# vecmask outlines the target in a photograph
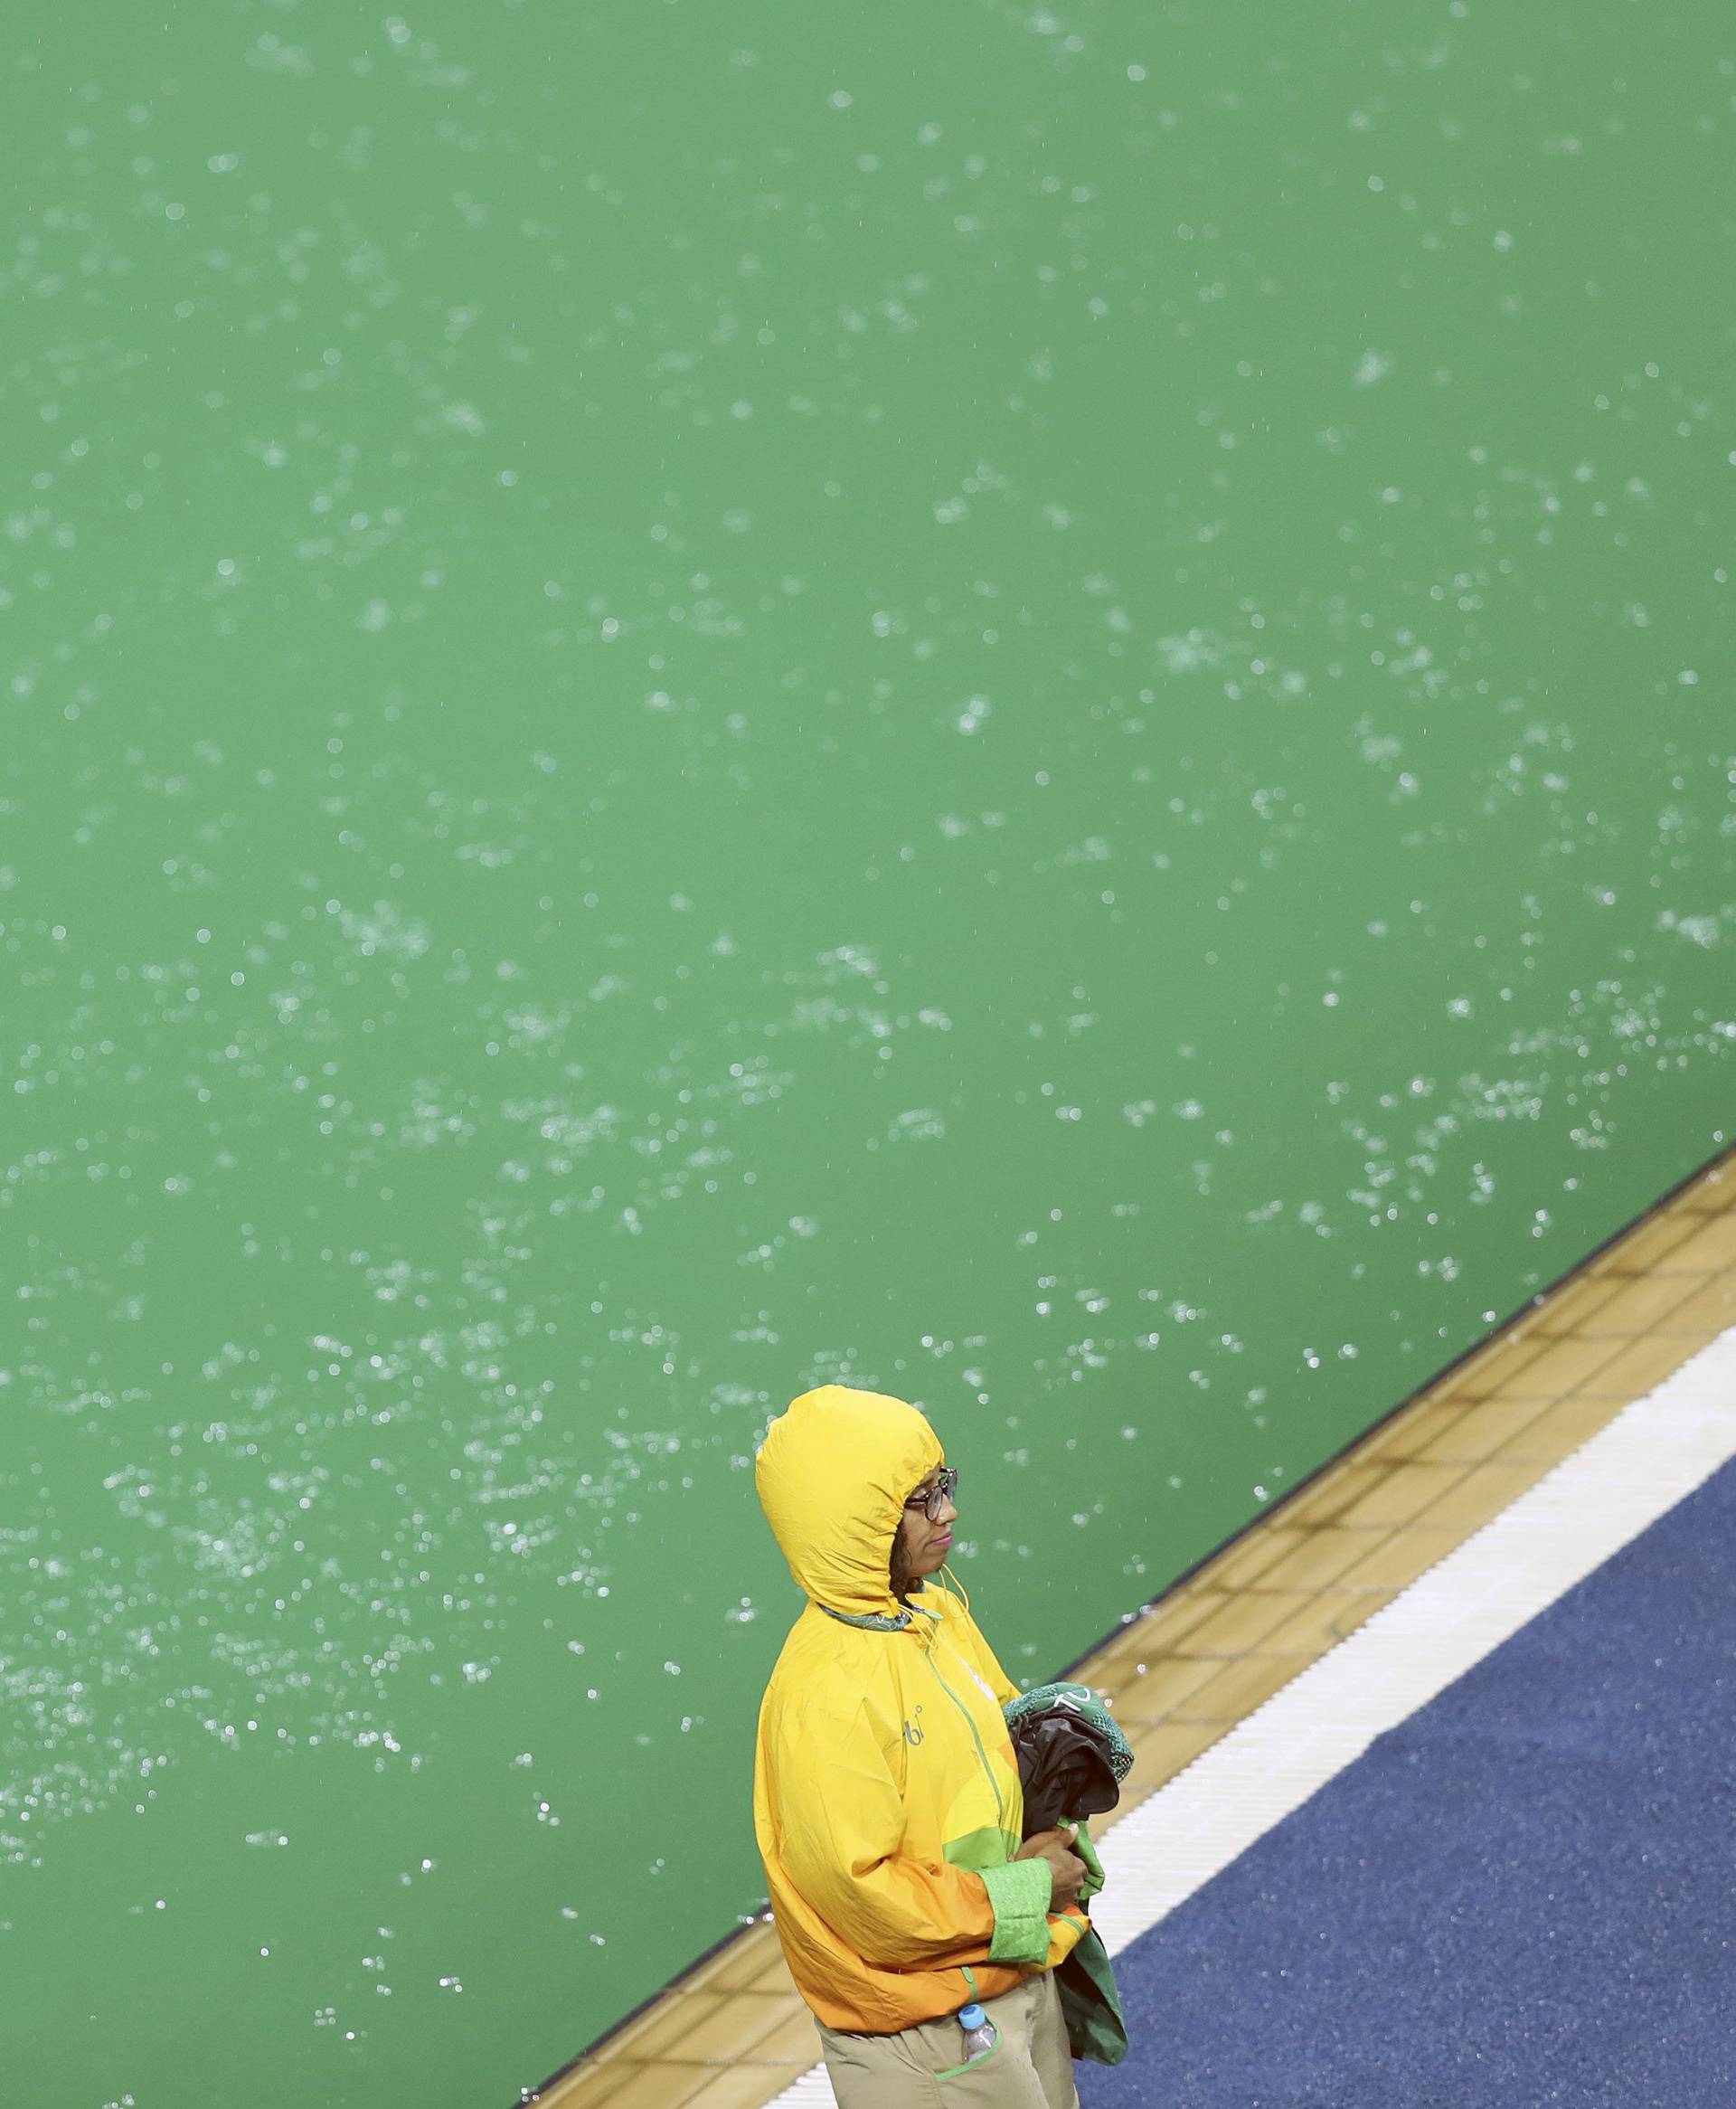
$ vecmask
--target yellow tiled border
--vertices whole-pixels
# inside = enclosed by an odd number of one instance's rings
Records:
[[[1092,1824],[1101,1835],[1278,1689],[1736,1320],[1736,1149],[1697,1174],[1555,1287],[1540,1304],[1496,1331],[1126,1626],[1061,1674],[1099,1689],[1124,1726],[1136,1755],[1117,1811]],[[820,2050],[811,2015],[790,1981],[772,1925],[762,1921],[732,1937],[530,2097],[543,2109],[760,2109],[816,2063]]]

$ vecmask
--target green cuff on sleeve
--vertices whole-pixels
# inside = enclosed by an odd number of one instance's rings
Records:
[[[1047,1921],[1053,1887],[1048,1862],[1040,1856],[976,1869],[987,1889],[995,1919],[988,1961],[1038,1967],[1047,1962],[1051,1939]]]

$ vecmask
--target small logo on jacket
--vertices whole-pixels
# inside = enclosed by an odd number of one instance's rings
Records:
[[[902,1732],[906,1741],[913,1746],[920,1745],[924,1741],[925,1732],[917,1721],[911,1719],[902,1723]],[[924,1708],[920,1703],[915,1709],[915,1714],[919,1717]]]

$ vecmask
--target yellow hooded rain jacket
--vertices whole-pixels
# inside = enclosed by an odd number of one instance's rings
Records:
[[[892,2032],[1014,1989],[1031,1970],[1055,1967],[1090,1928],[1082,1907],[1053,1914],[1048,1862],[1014,1858],[1024,1839],[1019,1772],[1002,1708],[1019,1696],[958,1596],[913,1589],[909,1609],[891,1594],[888,1557],[910,1494],[945,1459],[939,1440],[917,1407],[883,1395],[828,1385],[803,1395],[772,1423],[756,1460],[756,1486],[768,1519],[807,1603],[787,1637],[760,1705],[755,1757],[753,1817],[774,1920],[794,1981],[812,2010],[830,2028],[851,2032]]]

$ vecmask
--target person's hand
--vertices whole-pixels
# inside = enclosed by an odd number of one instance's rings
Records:
[[[1024,1843],[1014,1858],[1043,1858],[1049,1862],[1052,1878],[1051,1911],[1061,1912],[1075,1903],[1080,1887],[1090,1871],[1085,1862],[1068,1849],[1077,1834],[1077,1824],[1069,1824],[1035,1834]]]

